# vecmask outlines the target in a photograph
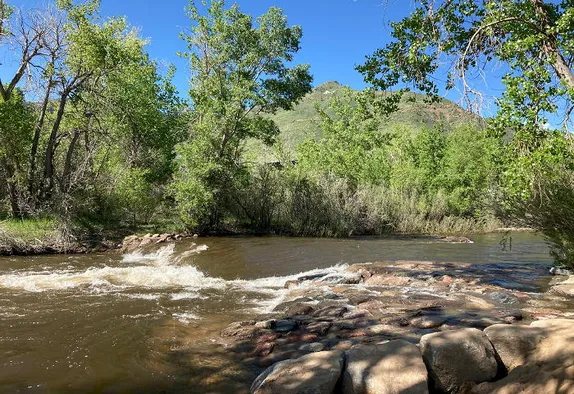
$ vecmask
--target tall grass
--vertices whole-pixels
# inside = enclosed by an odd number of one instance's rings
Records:
[[[262,231],[271,231],[306,236],[336,236],[402,234],[432,234],[475,233],[492,231],[502,225],[493,215],[484,214],[480,217],[466,217],[449,214],[445,197],[438,193],[431,198],[419,195],[412,191],[408,192],[396,190],[382,185],[353,185],[344,180],[325,176],[315,178],[301,177],[280,169],[267,168],[259,171],[250,184],[238,198],[238,204],[232,215]]]

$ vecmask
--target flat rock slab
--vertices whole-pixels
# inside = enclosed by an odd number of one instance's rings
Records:
[[[460,330],[440,332],[425,335],[421,338],[420,347],[423,359],[427,367],[432,386],[438,391],[449,392],[459,392],[474,383],[479,383],[489,381],[496,377],[498,367],[494,349],[488,338],[482,331],[472,328],[460,329]]]
[[[251,387],[251,394],[332,394],[341,375],[344,364],[344,352],[340,351],[323,351],[310,354],[296,359],[292,359],[279,362],[271,366],[256,378]]]
[[[343,375],[343,394],[428,394],[427,371],[419,350],[415,345],[403,340],[396,340],[384,344],[356,346],[346,352],[346,365]]]

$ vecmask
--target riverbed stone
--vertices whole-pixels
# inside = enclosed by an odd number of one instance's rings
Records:
[[[432,386],[438,391],[451,392],[458,392],[475,383],[479,383],[491,380],[496,376],[498,368],[494,349],[488,338],[481,330],[471,328],[441,332],[424,335],[420,341],[420,347],[423,359],[428,369]]]
[[[273,328],[276,332],[287,332],[292,331],[296,329],[297,325],[294,321],[288,320],[277,320],[274,325]]]
[[[331,394],[335,389],[337,383],[341,375],[344,363],[344,352],[340,351],[322,351],[309,354],[300,358],[287,360],[274,364],[257,377],[253,383],[250,390],[252,394]]]
[[[343,375],[343,394],[428,394],[427,371],[418,348],[414,345],[404,340],[397,340],[376,345],[358,345],[346,351],[346,365]]]
[[[312,306],[304,304],[297,304],[288,308],[286,312],[285,313],[286,316],[307,315],[313,312],[315,310]]]
[[[336,318],[340,317],[349,310],[348,309],[347,307],[343,306],[331,305],[333,306],[327,306],[317,310],[312,314],[315,316],[321,318]]]
[[[567,280],[563,281],[556,285],[552,287],[552,292],[553,292],[560,295],[570,297],[574,297],[574,275],[570,275]]]

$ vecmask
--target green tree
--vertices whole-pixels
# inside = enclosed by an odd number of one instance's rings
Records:
[[[511,135],[504,157],[498,157],[497,162],[504,165],[502,180],[507,204],[510,208],[520,205],[531,197],[537,179],[548,169],[548,164],[562,160],[566,153],[564,147],[565,135],[557,136],[547,131],[548,119],[563,119],[565,130],[570,123],[574,94],[574,74],[572,70],[574,47],[574,4],[567,0],[549,3],[539,0],[484,0],[479,2],[470,0],[416,0],[416,8],[408,17],[392,24],[392,41],[371,55],[358,69],[375,89],[386,91],[392,88],[399,88],[395,92],[382,95],[382,108],[388,110],[396,109],[393,105],[404,92],[412,89],[425,93],[430,100],[437,99],[440,91],[460,90],[467,107],[472,110],[479,110],[482,97],[480,86],[476,81],[492,69],[503,70],[502,82],[506,87],[498,101],[498,111],[489,124],[489,130],[502,139]],[[549,234],[550,229],[547,220],[532,225]],[[549,166],[563,170],[569,166]],[[446,81],[440,75],[448,73]],[[522,209],[524,215],[530,214]],[[560,201],[555,198],[552,203]]]
[[[202,3],[206,8],[204,15],[192,0],[189,5],[188,14],[192,21],[191,33],[183,36],[190,50],[182,55],[189,58],[192,73],[190,91],[193,108],[189,139],[178,147],[177,166],[173,189],[182,219],[188,226],[205,225],[216,226],[225,214],[225,207],[231,203],[247,174],[241,158],[244,141],[248,138],[255,138],[271,144],[279,131],[276,125],[266,115],[281,109],[288,110],[310,90],[312,79],[307,65],[287,66],[299,49],[302,31],[299,26],[288,27],[286,18],[278,8],[272,8],[254,21],[252,17],[241,12],[236,4],[227,9],[223,0]]]
[[[368,94],[355,92],[347,88],[330,99],[328,104],[324,109],[320,105],[315,106],[320,119],[319,124],[322,134],[320,140],[308,139],[298,146],[300,165],[308,171],[314,171],[318,170],[323,173],[329,173],[335,176],[349,180],[351,184],[368,183],[384,183],[388,181],[389,166],[386,150],[391,135],[380,131],[380,119],[374,115],[370,103]]]

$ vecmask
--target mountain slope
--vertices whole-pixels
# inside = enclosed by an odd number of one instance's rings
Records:
[[[337,82],[331,81],[317,87],[297,104],[292,111],[279,111],[271,117],[276,123],[281,131],[279,139],[285,152],[291,156],[298,144],[308,138],[320,138],[322,132],[317,122],[319,118],[315,110],[315,104],[322,105],[327,105],[330,98],[343,91],[344,87]],[[432,104],[424,103],[422,94],[408,93],[403,97],[398,111],[382,122],[381,129],[386,129],[394,125],[405,125],[411,127],[415,130],[440,124],[447,130],[459,125],[480,122],[481,118],[474,114],[470,113],[451,101],[444,99]],[[265,147],[260,142],[250,141],[247,145],[247,151],[252,156],[257,156],[257,161],[277,161],[274,149]]]

